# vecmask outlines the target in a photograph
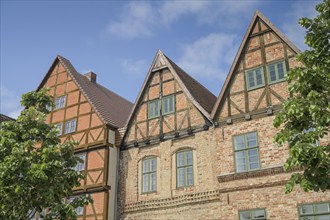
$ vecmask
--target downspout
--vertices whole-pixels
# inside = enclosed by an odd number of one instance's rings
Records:
[[[115,196],[114,215],[114,219],[117,219],[117,215],[118,199],[117,201],[118,197],[117,195],[118,193],[118,188],[119,182],[118,184],[119,180],[119,163],[120,165],[119,160],[120,147],[118,148],[117,149],[117,158],[116,173],[116,184],[115,182],[116,187]]]

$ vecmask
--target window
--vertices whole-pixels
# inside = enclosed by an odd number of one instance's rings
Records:
[[[286,68],[285,61],[280,61],[282,62],[279,62],[267,65],[268,71],[268,82],[271,83],[282,81],[283,81],[285,76],[286,70]]]
[[[54,126],[59,130],[58,136],[62,135],[62,132],[63,128],[62,130],[63,124],[64,123],[59,123]]]
[[[46,105],[46,108],[49,112],[52,111],[52,106],[48,105]]]
[[[70,133],[75,132],[76,128],[76,119],[72,119],[74,120],[67,121],[65,124],[65,134],[66,134]]]
[[[64,107],[66,103],[66,96],[59,96],[61,97],[57,97],[55,100],[55,109],[59,109]]]
[[[266,220],[266,213],[265,209],[258,209],[254,210],[240,211],[239,212],[239,220]]]
[[[46,209],[45,208],[41,210],[43,211],[40,213],[39,212],[39,216],[38,220],[44,220],[44,218],[46,215]]]
[[[156,101],[152,101],[148,103],[148,119],[156,117],[160,115],[160,111],[159,100],[154,100]]]
[[[82,160],[82,162],[78,162],[75,167],[74,170],[79,171],[84,171],[85,169],[86,153],[83,153],[75,155],[77,157]]]
[[[177,187],[193,186],[193,154],[191,150],[188,151],[177,152],[176,156],[177,176]]]
[[[298,209],[299,211],[299,220],[329,220],[330,218],[330,202],[324,202],[326,203],[308,204],[300,205]]]
[[[157,176],[156,173],[156,169],[157,163],[156,158],[147,158],[142,161],[142,192],[144,193],[148,192],[152,192],[156,191],[156,180]]]
[[[169,95],[171,96],[167,96],[163,98],[162,103],[162,115],[168,114],[174,112],[174,95]]]
[[[246,78],[247,86],[248,90],[258,88],[264,86],[264,83],[263,68],[261,67],[258,68],[246,71]]]
[[[242,135],[234,136],[234,146],[235,156],[236,168],[236,172],[244,172],[252,170],[255,170],[260,168],[259,155],[259,149],[257,137],[257,132],[254,132],[245,134]]]
[[[78,215],[83,215],[84,207],[80,206],[81,207],[77,207],[75,210],[77,215],[80,216]],[[72,203],[75,199],[77,197],[71,197],[68,199],[69,203]]]

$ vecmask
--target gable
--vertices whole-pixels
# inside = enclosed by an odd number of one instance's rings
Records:
[[[105,133],[106,128],[100,117],[97,114],[94,109],[61,62],[55,61],[42,83],[39,87],[49,88],[49,94],[54,96],[54,101],[60,97],[66,97],[63,106],[57,109],[53,108],[47,116],[46,123],[53,124],[62,124],[60,139],[64,142],[71,140],[77,141],[79,144],[78,148],[93,144],[94,145],[98,143],[100,144],[105,142],[106,138]],[[74,131],[66,134],[65,124],[72,120],[76,120]]]
[[[286,83],[284,79],[285,72],[299,64],[294,60],[294,56],[300,51],[263,15],[257,11],[254,16],[249,26],[226,80],[210,116],[220,124],[231,123],[236,120],[247,120],[272,114],[280,109],[283,102],[289,95]]]
[[[211,125],[207,117],[200,109],[202,109],[205,113],[206,111],[199,103],[196,107],[196,101],[193,96],[188,90],[184,80],[182,81],[176,70],[178,67],[174,67],[166,56],[159,51],[156,56],[145,81],[131,115],[128,124],[124,139],[124,145],[126,144],[143,142],[153,140],[167,138],[174,135],[179,135],[180,131],[186,133],[190,130],[201,128],[206,124]]]

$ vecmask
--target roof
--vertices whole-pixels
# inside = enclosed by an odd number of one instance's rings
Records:
[[[259,19],[265,23],[277,36],[281,39],[296,53],[300,53],[300,51],[286,36],[269,21],[269,19],[264,16],[260,11],[256,10],[252,19],[245,34],[235,58],[222,88],[218,97],[211,113],[211,117],[213,120],[218,110],[220,105],[223,101],[224,96],[226,91],[229,86],[230,81],[233,76],[235,69],[239,61],[241,55],[243,51],[249,36],[255,23]]]
[[[158,50],[156,55],[146,77],[135,103],[130,115],[127,123],[127,127],[128,127],[143,97],[144,92],[145,92],[151,76],[153,68],[155,65],[158,58],[164,59],[165,66],[169,68],[174,78],[181,87],[183,91],[184,91],[188,98],[201,113],[210,121],[210,114],[213,106],[216,100],[216,96],[215,96],[207,89],[199,83],[172,61],[159,50]]]
[[[84,76],[77,72],[69,60],[61,56],[57,56],[53,64],[42,82],[37,89],[40,89],[44,83],[50,71],[57,61],[61,63],[68,73],[72,78],[90,103],[98,115],[104,123],[113,127],[117,128],[124,127],[132,108],[133,104],[127,100],[117,94],[97,83],[96,82],[92,82]]]
[[[215,102],[216,102],[216,96],[207,89],[183,70],[169,58],[165,56],[174,69],[175,71],[191,94],[198,103],[209,113],[211,113],[213,107]]]
[[[15,121],[15,119],[0,113],[0,123],[4,122],[5,121]]]

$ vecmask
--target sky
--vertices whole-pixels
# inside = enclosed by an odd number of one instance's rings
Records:
[[[303,50],[307,49],[304,40],[305,30],[297,24],[300,17],[316,17],[315,6],[321,1],[307,0],[303,1],[297,0],[288,1],[284,0],[253,0],[173,1],[81,1],[77,0],[58,1],[40,0],[34,1],[0,0],[1,6],[0,71],[0,113],[16,118],[22,108],[19,101],[22,94],[36,89],[49,69],[56,56],[60,55],[70,60],[76,70],[82,74],[91,71],[97,73],[97,82],[132,102],[136,99],[157,51],[159,49],[188,73],[217,96],[227,75],[248,26],[254,13],[258,9],[299,48]]]

